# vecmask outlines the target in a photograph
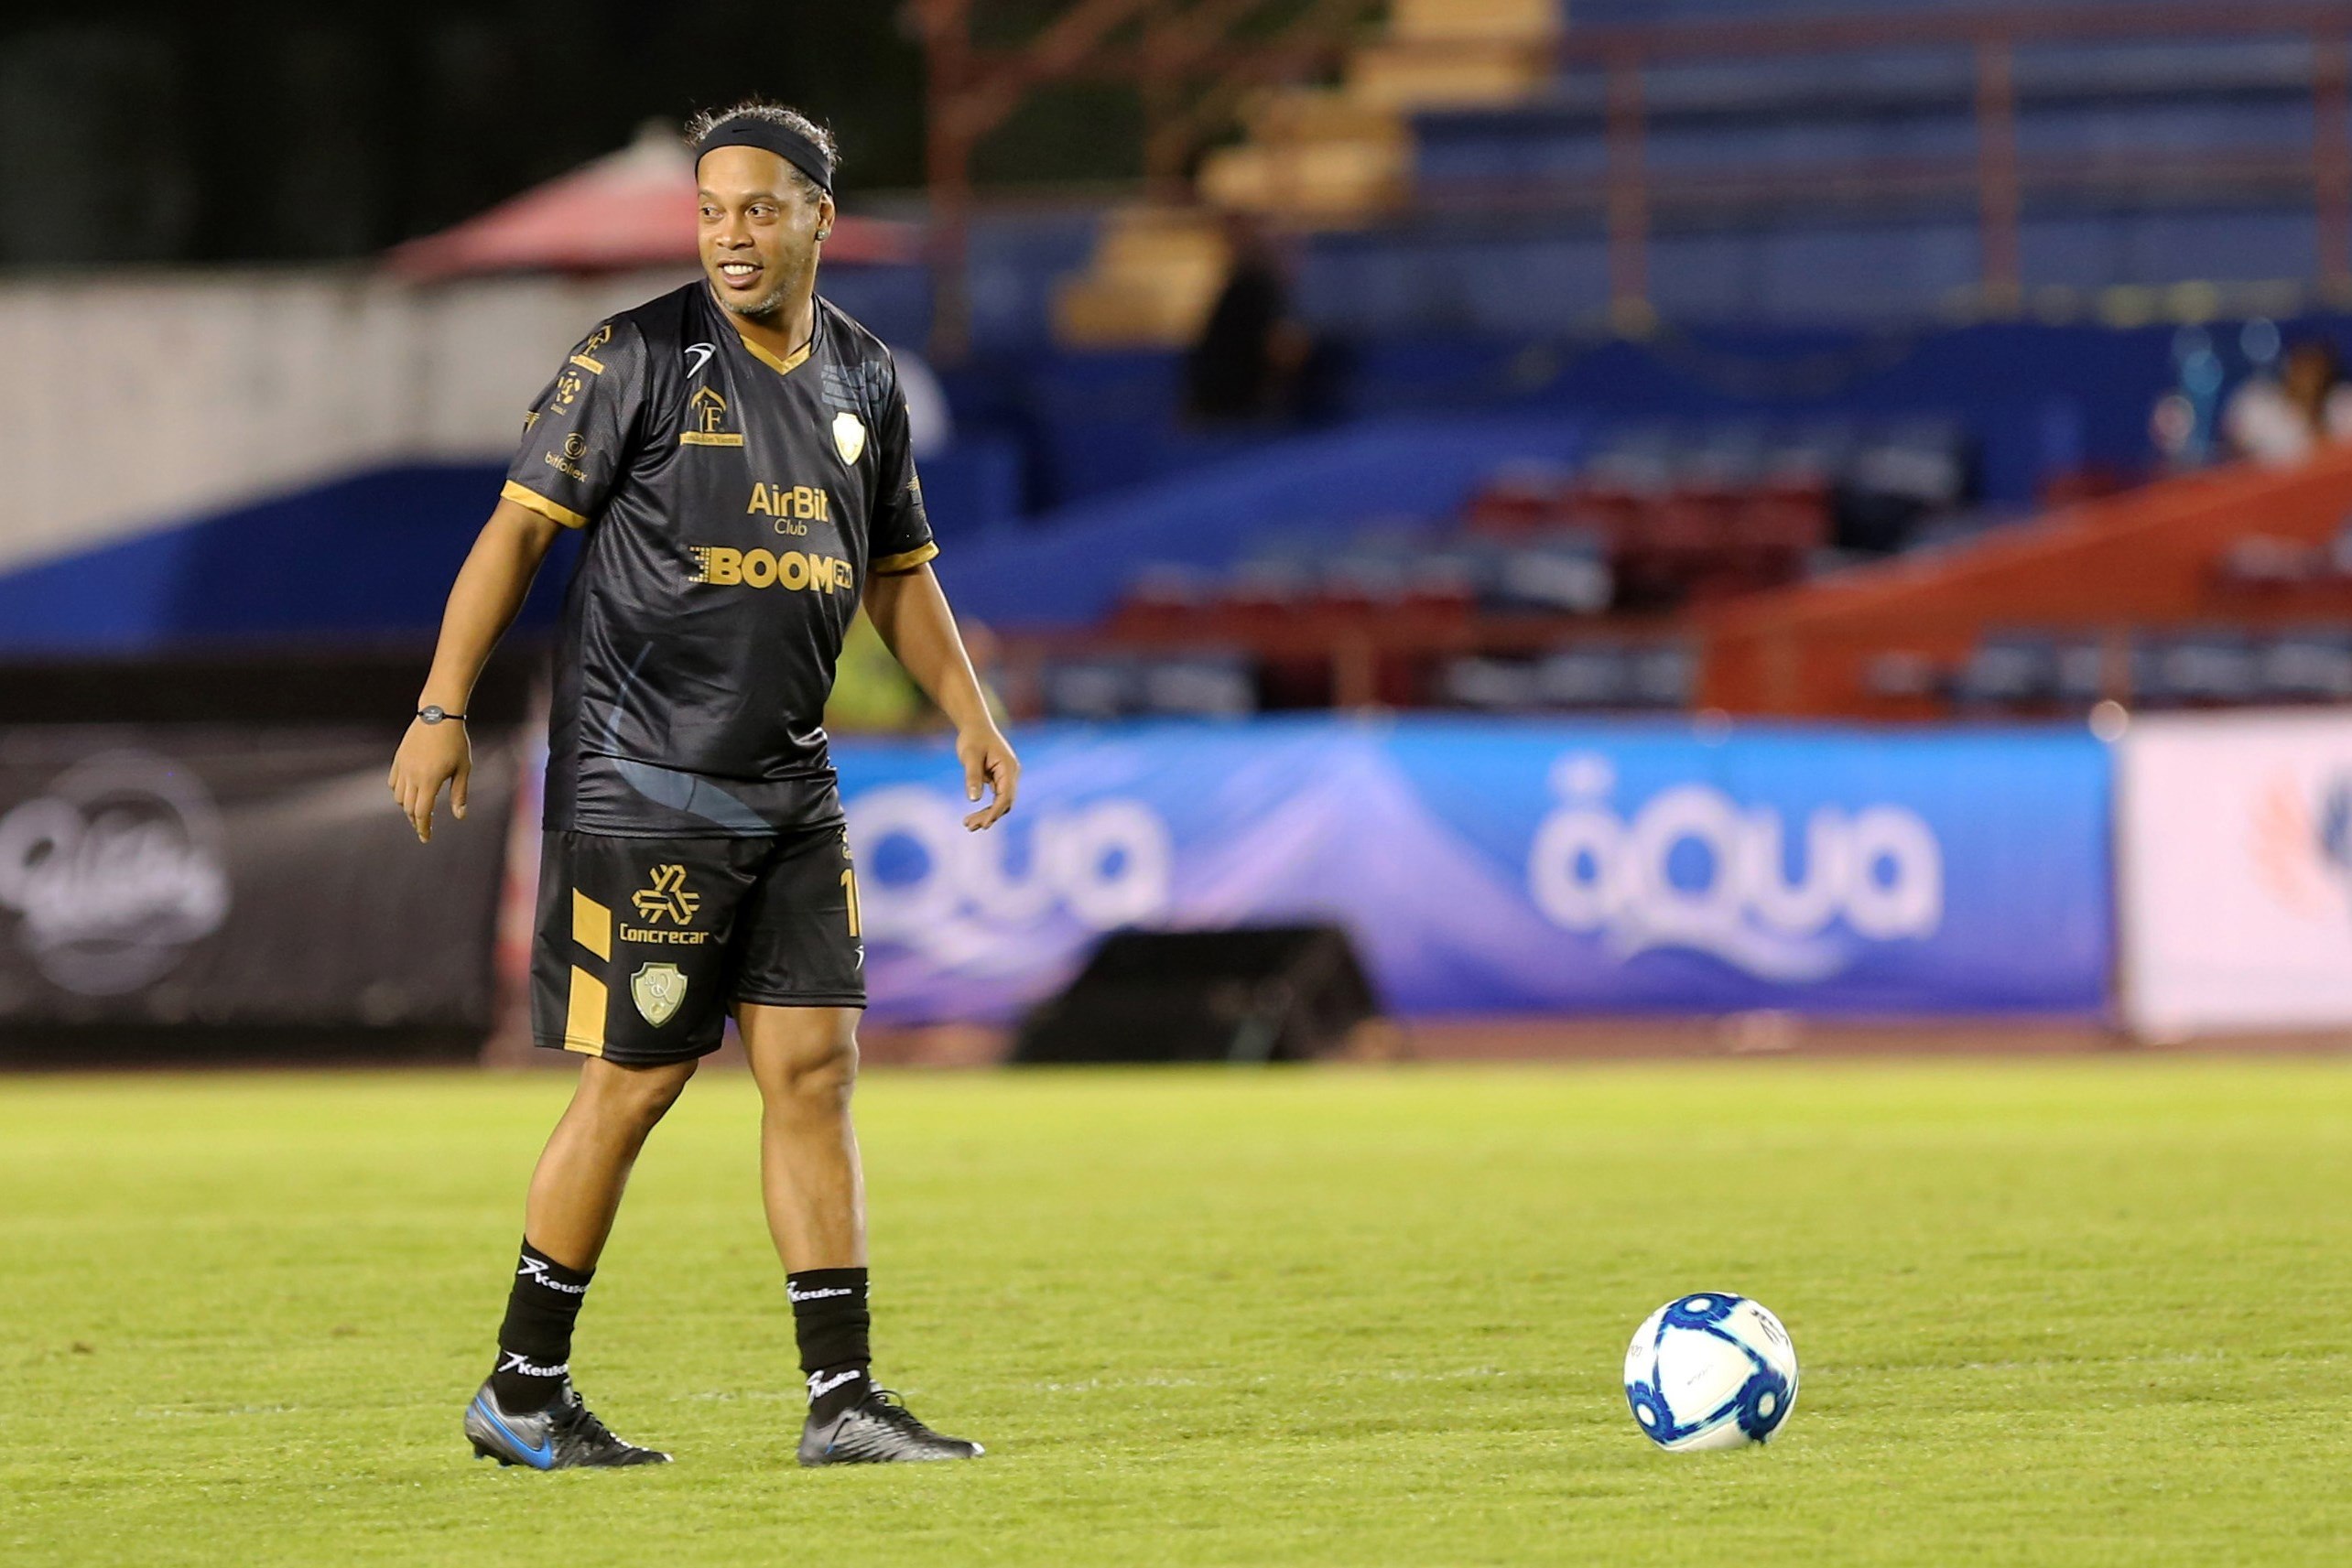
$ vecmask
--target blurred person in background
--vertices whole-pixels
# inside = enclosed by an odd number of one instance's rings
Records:
[[[1186,411],[1193,421],[1205,425],[1292,421],[1303,416],[1309,395],[1308,373],[1316,353],[1313,338],[1290,313],[1289,285],[1281,258],[1263,227],[1247,214],[1230,214],[1225,225],[1230,260],[1228,276],[1186,362]]]
[[[2324,340],[2307,339],[2289,348],[2275,376],[2265,374],[2248,379],[2230,397],[2221,417],[2222,433],[2232,454],[2269,467],[2291,467],[2307,460],[2325,447],[2352,441],[2352,388],[2345,384],[2336,351]]]
[[[1019,763],[994,722],[929,561],[936,553],[910,450],[908,405],[888,351],[814,291],[821,245],[835,221],[831,135],[783,105],[751,100],[693,123],[703,279],[609,320],[581,341],[536,402],[501,498],[452,589],[434,662],[389,784],[423,839],[443,787],[462,817],[471,761],[462,714],[474,683],[559,527],[586,529],[583,558],[568,592],[551,729],[532,1011],[537,1044],[581,1055],[580,1081],[531,1179],[522,1249],[492,1373],[465,1410],[463,1427],[478,1455],[543,1469],[666,1463],[668,1455],[619,1440],[586,1409],[568,1375],[573,1329],[639,1150],[733,1016],[763,1098],[762,1174],[767,1221],[785,1268],[809,1404],[797,1454],[803,1465],[977,1457],[980,1444],[935,1433],[873,1379],[862,1166],[850,1111],[864,984],[856,879],[820,717],[860,597],[881,639],[954,727],[974,810],[966,827],[987,828],[1013,806]]]

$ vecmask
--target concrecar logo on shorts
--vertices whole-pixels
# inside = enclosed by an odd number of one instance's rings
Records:
[[[649,885],[632,894],[632,903],[645,926],[622,925],[621,935],[623,941],[677,946],[699,946],[710,940],[710,932],[688,929],[699,907],[702,898],[688,888],[686,869],[680,862],[652,866]],[[667,929],[661,925],[664,920],[673,923]]]
[[[1563,801],[1543,820],[1531,847],[1527,876],[1533,900],[1549,919],[1570,931],[1605,933],[1621,956],[1672,947],[1707,953],[1759,979],[1787,982],[1822,979],[1851,962],[1855,943],[1832,935],[1837,925],[1865,943],[1925,939],[1939,929],[1945,904],[1942,852],[1935,833],[1914,811],[1891,804],[1817,806],[1805,819],[1801,871],[1788,866],[1786,825],[1778,808],[1743,804],[1711,784],[1680,784],[1658,792],[1626,816],[1608,804],[1616,782],[1614,766],[1604,757],[1580,753],[1561,760],[1552,780]]]
[[[847,806],[850,832],[860,847],[859,889],[862,935],[875,941],[902,943],[969,972],[1018,974],[1035,966],[1036,933],[1059,922],[1075,938],[1163,917],[1170,907],[1174,851],[1169,828],[1157,813],[1139,800],[1114,797],[1045,808],[1033,818],[1012,817],[987,834],[970,833],[961,824],[970,804],[944,791],[917,785],[893,785],[858,795]]]

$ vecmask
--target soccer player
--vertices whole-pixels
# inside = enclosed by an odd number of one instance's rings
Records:
[[[981,1445],[935,1433],[872,1379],[862,1168],[850,1112],[863,977],[855,873],[820,719],[844,633],[861,600],[885,643],[954,726],[977,831],[1013,808],[1020,764],[992,719],[941,589],[892,358],[876,338],[814,293],[820,249],[835,220],[832,138],[797,112],[753,100],[695,120],[702,279],[597,326],[566,359],[535,404],[500,500],[456,579],[419,709],[391,767],[391,790],[424,840],[444,784],[462,818],[471,762],[463,713],[475,680],[560,527],[585,530],[583,556],[567,598],[553,702],[532,994],[537,1044],[581,1056],[580,1082],[537,1167],[493,1371],[466,1409],[463,1428],[478,1454],[543,1469],[665,1463],[668,1455],[621,1441],[590,1413],[568,1378],[571,1335],[638,1152],[733,1015],[763,1100],[762,1171],[766,1219],[785,1268],[809,1405],[797,1455],[803,1465],[977,1457]]]

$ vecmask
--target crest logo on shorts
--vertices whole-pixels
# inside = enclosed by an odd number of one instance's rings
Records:
[[[687,889],[685,866],[674,863],[652,867],[650,886],[634,892],[632,901],[640,917],[650,924],[658,924],[666,918],[681,926],[690,923],[700,903],[700,896]]]
[[[668,1022],[678,1011],[687,994],[688,978],[673,963],[662,962],[643,964],[631,979],[630,989],[634,1005],[648,1023],[657,1028]]]
[[[832,426],[832,436],[838,451],[845,463],[853,465],[864,450],[867,436],[866,428],[855,415],[845,411],[838,413]]]

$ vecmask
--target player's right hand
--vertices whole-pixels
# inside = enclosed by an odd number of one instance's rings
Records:
[[[395,757],[388,781],[393,795],[422,842],[429,842],[436,803],[444,785],[450,787],[451,810],[458,819],[465,816],[471,762],[470,741],[463,720],[448,720],[428,726],[420,719],[413,721]]]

